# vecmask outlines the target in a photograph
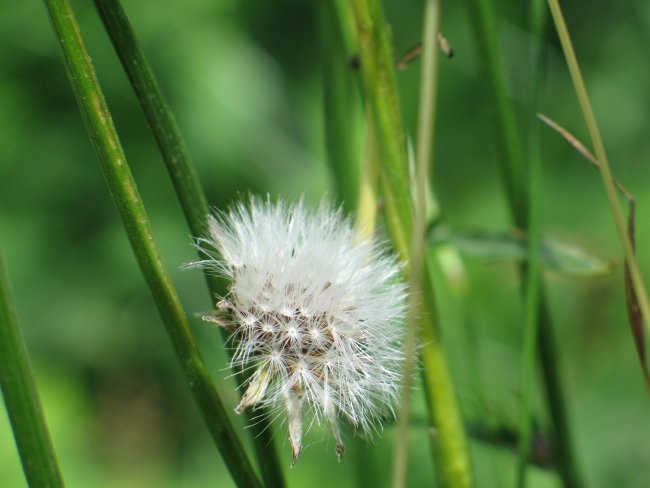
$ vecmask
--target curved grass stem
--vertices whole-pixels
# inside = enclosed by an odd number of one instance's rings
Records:
[[[44,0],[61,49],[69,79],[92,143],[97,154],[112,197],[119,211],[135,256],[153,297],[189,386],[200,409],[213,440],[219,449],[235,483],[242,487],[257,487],[261,485],[230,422],[198,349],[176,292],[162,262],[148,218],[128,165],[86,48],[74,13],[68,0]]]
[[[197,237],[206,234],[206,218],[209,213],[209,209],[203,189],[181,133],[150,66],[139,44],[123,8],[118,0],[94,0],[98,11],[149,124],[165,163],[192,235]],[[265,485],[276,487],[284,487],[284,480],[276,449],[273,442],[269,416],[258,408],[255,413],[255,419],[251,418],[250,411],[246,411],[251,434]],[[206,272],[205,274],[211,298],[222,294],[220,282],[213,274]],[[246,379],[238,372],[235,377],[241,386]],[[224,339],[227,335],[223,329]]]
[[[633,244],[627,231],[626,219],[618,198],[615,183],[605,149],[577,59],[561,8],[557,0],[547,0],[574,86],[575,90],[594,150],[595,155],[599,163],[600,172],[620,240],[624,251],[627,267],[645,326],[650,330],[650,304],[645,284],[639,268]]]

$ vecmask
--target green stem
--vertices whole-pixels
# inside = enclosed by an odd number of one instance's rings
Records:
[[[63,487],[64,483],[51,442],[23,336],[19,323],[2,258],[0,255],[0,385],[26,478],[30,487]]]
[[[363,158],[358,201],[355,221],[355,225],[359,238],[372,238],[375,232],[378,209],[379,192],[378,185],[378,151],[376,138],[371,124],[367,128],[365,151]]]
[[[619,236],[624,250],[626,261],[643,320],[646,326],[650,331],[650,305],[645,285],[638,264],[633,245],[627,231],[626,219],[618,198],[614,181],[602,138],[600,133],[572,43],[558,0],[547,0],[562,47],[582,112],[599,165],[604,187],[606,192]]]
[[[336,6],[333,0],[321,0],[318,9],[323,67],[323,90],[326,154],[334,178],[338,198],[347,213],[354,213],[358,200],[360,175],[359,158],[355,157],[356,123],[356,103],[354,89],[354,78],[349,66],[346,43],[337,14]]]
[[[527,203],[525,183],[525,171],[520,140],[515,117],[508,100],[503,64],[498,47],[498,39],[493,11],[493,3],[489,0],[471,0],[474,13],[474,23],[477,34],[477,42],[487,75],[487,82],[492,93],[498,132],[496,140],[501,157],[499,158],[501,174],[504,182],[511,212],[516,225],[523,228],[527,213]]]
[[[167,167],[189,227],[194,236],[204,235],[206,227],[206,219],[209,209],[201,184],[180,131],[151,69],[138,43],[132,28],[121,5],[118,0],[95,0],[95,4],[125,71],[140,103]]]
[[[547,404],[553,424],[553,444],[555,451],[555,458],[558,472],[565,488],[580,488],[584,485],[579,474],[575,457],[570,427],[568,423],[567,411],[562,393],[564,389],[561,379],[560,370],[560,359],[557,355],[557,349],[554,329],[549,314],[544,286],[540,286],[539,299],[539,332],[538,345]]]
[[[432,162],[432,149],[434,145],[436,101],[438,82],[438,50],[436,44],[436,36],[439,31],[440,17],[440,3],[436,0],[427,0],[424,7],[422,64],[420,81],[419,112],[417,135],[416,169],[414,222],[411,255],[411,279],[409,293],[409,312],[404,349],[405,349],[404,377],[401,394],[402,402],[398,417],[398,428],[393,461],[393,488],[405,487],[407,483],[408,456],[412,398],[411,394],[417,349],[417,332],[420,319],[422,295],[422,276],[426,266],[425,253],[425,237],[427,221],[427,200],[429,176],[429,167]]]
[[[380,179],[384,188],[392,188],[384,193],[386,213],[394,246],[404,262],[408,262],[412,229],[413,208],[410,195],[406,141],[398,99],[392,49],[380,2],[376,0],[353,0],[353,12],[357,29],[361,68],[361,81],[366,102],[369,106],[373,124],[374,135],[380,154]]]
[[[540,37],[543,25],[533,2],[530,19],[530,30],[533,36],[530,55],[530,68],[534,84],[528,115],[529,140],[528,145],[528,213],[527,217],[528,233],[528,257],[525,277],[523,306],[524,310],[524,334],[522,352],[522,383],[518,449],[519,455],[517,470],[517,487],[524,488],[526,481],[526,476],[530,455],[532,437],[533,407],[533,397],[535,386],[539,331],[539,304],[541,279],[540,264],[541,220],[541,163],[540,128],[535,116],[538,107],[543,75],[541,41]]]
[[[184,140],[152,70],[139,44],[122,6],[118,0],[95,0],[95,4],[145,115],[166,165],[192,235],[201,237],[206,231],[206,217],[210,212],[204,192]],[[284,483],[276,448],[273,442],[269,418],[266,413],[256,409],[255,420],[251,418],[252,414],[247,411],[248,423],[255,448],[263,479],[267,486],[282,487]],[[219,279],[213,274],[206,271],[205,275],[210,293],[212,297],[220,295],[221,287]],[[239,372],[236,376],[238,384],[242,385],[245,379]]]
[[[393,54],[387,26],[379,0],[353,0],[353,6],[358,35],[362,86],[366,102],[370,110],[372,128],[378,144],[379,154],[379,174],[384,196],[388,228],[395,248],[405,264],[405,279],[410,282],[414,211],[410,193],[406,144],[398,97]],[[460,411],[435,321],[436,309],[433,299],[430,276],[426,271],[422,276],[422,293],[419,337],[421,345],[422,373],[425,386],[430,425],[437,431],[432,441],[437,476],[442,485],[456,488],[472,486],[469,456]]]
[[[485,68],[496,108],[498,124],[497,140],[503,156],[499,159],[501,170],[506,186],[509,210],[515,226],[524,230],[528,229],[528,206],[524,173],[523,157],[517,133],[514,114],[507,99],[501,59],[499,54],[494,16],[490,2],[486,0],[473,0],[478,45],[481,57],[485,59]],[[560,373],[559,359],[555,345],[553,325],[548,308],[544,284],[540,281],[537,315],[539,334],[537,345],[547,403],[552,422],[557,455],[558,471],[566,488],[581,486],[572,447],[571,436]],[[526,267],[521,266],[520,271],[522,283],[528,283]],[[525,287],[522,291],[526,295]]]
[[[121,216],[135,256],[150,289],[189,386],[202,413],[207,426],[236,484],[242,487],[256,487],[261,486],[226,413],[195,342],[179,299],[168,275],[164,269],[148,218],[128,165],[108,109],[82,38],[73,10],[67,0],[44,0],[61,48],[69,79],[112,196]]]

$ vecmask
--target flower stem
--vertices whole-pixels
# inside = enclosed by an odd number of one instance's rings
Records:
[[[0,255],[0,385],[24,471],[29,486],[54,488],[65,486],[51,442],[24,340],[19,323],[2,258]]]
[[[413,223],[414,213],[410,191],[406,143],[398,97],[393,56],[387,26],[379,0],[354,0],[353,4],[355,21],[358,33],[362,87],[371,117],[371,121],[379,152],[379,175],[385,202],[388,228],[396,250],[405,264],[405,277],[408,281],[413,271],[411,257],[413,238]],[[427,270],[422,271],[422,294],[419,313],[420,320],[419,335],[423,368],[422,372],[425,386],[430,424],[437,432],[432,441],[436,472],[441,485],[455,488],[472,486],[469,458],[464,428],[453,385],[435,323],[436,309],[433,299],[431,281]]]
[[[152,70],[139,44],[123,8],[118,0],[95,0],[95,4],[145,115],[166,165],[192,235],[201,237],[206,231],[206,220],[209,210],[204,192],[184,140]],[[256,409],[254,420],[250,418],[251,412],[247,409],[248,423],[265,485],[279,487],[284,486],[284,481],[272,435],[268,415],[260,409]],[[219,279],[213,274],[206,271],[205,275],[211,297],[220,296],[222,290]],[[239,385],[243,384],[245,378],[237,373],[236,378]],[[222,330],[225,339],[227,335],[226,331]]]
[[[112,196],[121,216],[135,256],[150,289],[189,386],[202,413],[207,426],[236,484],[242,487],[257,487],[261,485],[228,418],[196,344],[180,302],[172,283],[163,265],[148,218],[128,165],[87,51],[74,13],[68,0],[44,0],[60,45],[69,79]]]

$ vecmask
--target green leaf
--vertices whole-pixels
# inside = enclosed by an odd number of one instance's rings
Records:
[[[528,253],[528,244],[526,236],[521,233],[468,230],[453,230],[443,227],[437,227],[429,232],[429,244],[435,246],[446,243],[455,247],[464,254],[470,257],[491,262],[506,261],[526,261]],[[552,239],[542,239],[540,254],[541,263],[546,269],[565,276],[576,277],[584,277],[601,276],[611,273],[615,267],[615,263],[611,261],[605,261],[590,254],[577,246]]]
[[[608,274],[612,272],[617,264],[613,261],[605,261],[588,253],[584,250],[574,245],[557,241],[547,239],[542,241],[541,256],[542,264],[548,269],[564,275],[580,277],[597,276]]]

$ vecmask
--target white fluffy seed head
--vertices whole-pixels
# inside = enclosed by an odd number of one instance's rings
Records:
[[[331,424],[337,443],[337,454],[342,455],[343,444],[337,422],[338,417],[346,420],[355,428],[367,434],[377,430],[383,417],[393,414],[397,402],[403,356],[401,344],[405,311],[405,288],[400,279],[400,268],[382,245],[370,240],[359,240],[348,220],[325,203],[315,210],[308,210],[301,201],[296,204],[274,203],[251,198],[250,205],[239,204],[226,214],[209,217],[209,237],[197,239],[197,246],[211,258],[194,264],[214,271],[230,279],[229,293],[217,306],[230,314],[227,325],[232,332],[234,350],[231,367],[254,370],[247,383],[245,393],[236,411],[258,406],[286,410],[290,438],[295,460],[300,452],[303,413],[310,413],[317,422],[324,420]]]

